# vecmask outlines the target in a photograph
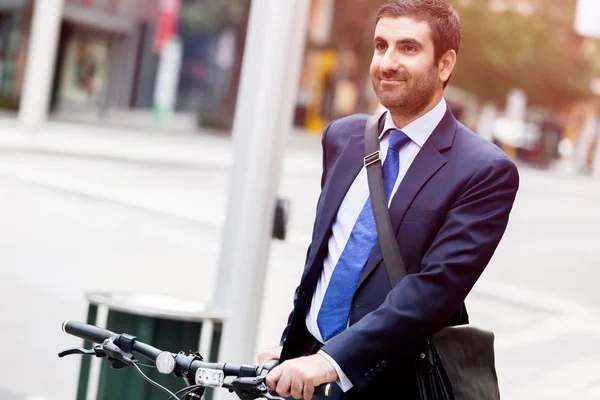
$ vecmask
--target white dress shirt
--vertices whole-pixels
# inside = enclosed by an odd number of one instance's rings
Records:
[[[364,166],[354,180],[341,204],[332,227],[332,233],[328,242],[328,253],[325,259],[322,272],[313,295],[311,306],[306,318],[306,325],[308,330],[319,342],[324,343],[317,324],[317,317],[335,266],[338,261],[361,211],[369,196],[369,190],[366,170]],[[399,150],[399,174],[394,186],[388,205],[390,204],[403,178],[422,147],[442,119],[447,109],[445,100],[443,98],[434,108],[424,115],[406,126],[401,130],[412,140]],[[397,128],[389,112],[386,113],[384,129],[380,136],[380,155],[383,164],[387,155],[389,139],[388,131]],[[353,385],[334,360],[327,353],[320,351],[319,353],[329,360],[336,369],[339,377],[338,384],[344,392],[348,391]]]

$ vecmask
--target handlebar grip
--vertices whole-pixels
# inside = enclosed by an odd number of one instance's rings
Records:
[[[70,321],[66,320],[62,326],[62,330],[66,333],[94,343],[102,343],[107,339],[114,335],[114,333],[110,331],[91,325],[86,324],[74,321]]]
[[[324,396],[329,397],[332,393],[332,383],[327,383],[329,384],[325,384],[315,387],[314,395],[317,396]]]

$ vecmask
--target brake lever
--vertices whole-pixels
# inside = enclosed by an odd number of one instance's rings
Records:
[[[272,400],[285,400],[284,398],[272,394],[270,389],[266,384],[264,381],[264,377],[261,383],[260,384],[256,386],[257,390],[261,393],[261,397]]]
[[[75,348],[66,350],[59,353],[58,356],[62,357],[70,355],[76,355],[95,356],[99,358],[106,358],[113,369],[119,369],[133,365],[135,361],[132,354],[121,350],[114,342],[114,338],[106,340],[103,344],[96,345],[90,350],[79,348]]]
[[[272,394],[269,388],[265,382],[266,377],[271,370],[278,366],[280,360],[270,360],[264,364],[260,374],[260,378],[262,378],[262,384],[260,388],[258,388],[261,392],[263,397],[267,399],[274,400],[285,400],[285,398]]]
[[[263,393],[262,396],[263,397],[267,399],[274,400],[284,400],[286,399],[279,396],[272,395],[271,393],[267,391],[267,393]]]
[[[71,355],[75,355],[94,356],[100,358],[106,357],[106,354],[103,349],[99,346],[95,346],[91,349],[75,348],[69,349],[62,351],[58,354],[59,358]]]
[[[252,400],[260,398],[264,398],[272,400],[285,400],[284,398],[270,394],[270,388],[264,383],[264,377],[247,377],[237,378],[226,386],[230,391],[234,391],[242,400]]]

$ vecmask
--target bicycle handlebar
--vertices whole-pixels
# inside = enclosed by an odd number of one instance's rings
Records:
[[[62,330],[66,333],[94,343],[102,343],[112,338],[115,344],[120,347],[124,344],[123,342],[128,341],[132,350],[140,354],[151,361],[156,363],[158,357],[165,352],[154,347],[137,340],[136,338],[128,335],[121,335],[95,326],[74,321],[65,321],[62,326]],[[269,370],[264,371],[261,367],[248,365],[240,366],[224,363],[209,363],[200,361],[194,356],[188,356],[181,354],[174,356],[175,366],[177,371],[184,371],[195,377],[198,370],[205,370],[222,371],[224,376],[253,377],[258,377]],[[331,392],[331,384],[326,384],[315,387],[315,395],[329,396]]]
[[[66,333],[94,343],[101,343],[115,335],[113,332],[92,325],[84,324],[79,322],[66,320],[62,325],[62,330]]]
[[[115,336],[115,344],[120,345],[120,335],[115,333],[95,326],[73,321],[64,321],[62,328],[65,333],[96,343],[101,343],[110,338]],[[197,369],[201,368],[218,370],[222,370],[226,376],[236,376],[240,374],[242,367],[229,364],[219,363],[208,363],[195,360],[190,363],[186,363],[185,357],[177,357],[175,360],[178,367],[184,369],[192,367],[194,374]],[[135,339],[132,345],[132,349],[143,356],[154,362],[163,351]]]

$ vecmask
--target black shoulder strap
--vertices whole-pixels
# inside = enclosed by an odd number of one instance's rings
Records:
[[[407,274],[405,266],[391,221],[386,198],[385,193],[380,155],[379,132],[379,123],[385,112],[383,112],[372,116],[368,119],[365,130],[365,155],[364,164],[367,170],[369,188],[371,201],[378,234],[378,238],[392,288]]]

